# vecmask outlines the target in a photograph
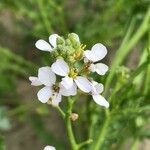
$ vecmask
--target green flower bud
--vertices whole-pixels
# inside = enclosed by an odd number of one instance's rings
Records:
[[[72,33],[68,35],[68,37],[71,42],[73,48],[75,49],[79,49],[80,47],[80,43],[78,35],[74,33]]]
[[[58,51],[56,50],[52,52],[52,55],[55,57],[53,58],[57,58],[59,55]]]
[[[75,41],[79,43],[79,39],[78,35],[74,33],[70,33],[69,35],[68,33],[68,37],[71,41]]]
[[[118,68],[117,71],[117,76],[119,80],[120,83],[125,83],[127,80],[128,82],[128,80],[130,76],[130,70],[127,68],[123,66],[122,66]]]
[[[64,49],[64,46],[59,44],[57,47],[58,50],[61,51]]]
[[[71,39],[66,39],[66,44],[67,46],[71,46],[72,44],[70,40]]]
[[[68,61],[72,63],[76,62],[75,61],[74,57],[72,56],[68,56]]]
[[[64,45],[65,44],[65,40],[61,37],[58,37],[57,40],[57,45]]]

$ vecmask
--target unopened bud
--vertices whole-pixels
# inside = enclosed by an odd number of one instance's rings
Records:
[[[57,45],[61,45],[65,44],[65,42],[63,38],[62,37],[58,37],[57,40]]]
[[[75,113],[73,113],[70,115],[70,119],[73,121],[76,121],[79,117],[79,115]]]
[[[68,38],[66,41],[66,45],[69,46],[73,45],[72,44],[70,40]]]
[[[78,42],[80,41],[78,35],[74,33],[70,33],[68,36],[71,41],[75,41],[74,40]]]

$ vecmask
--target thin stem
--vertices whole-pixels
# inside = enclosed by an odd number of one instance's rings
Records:
[[[121,96],[121,93],[128,93],[124,91],[126,91],[130,88],[127,87],[129,87],[132,82],[133,84],[133,81],[138,75],[144,71],[145,71],[145,70],[149,64],[149,62],[147,61],[145,62],[144,62],[131,74],[129,79],[127,80],[129,81],[123,84],[122,85],[122,86],[118,88],[116,87],[114,87],[114,91],[113,89],[111,96],[109,97],[109,101],[110,103],[113,99],[114,101],[116,100],[112,98],[115,98],[115,94],[118,93],[120,93]]]
[[[70,96],[68,99],[68,108],[66,116],[66,127],[68,136],[70,143],[71,149],[74,150],[78,150],[78,146],[75,139],[72,127],[70,116],[72,112],[72,108],[74,103],[74,101]]]
[[[124,60],[124,59],[126,56],[131,50],[134,46],[139,40],[146,32],[148,29],[149,25],[150,13],[150,9],[148,9],[148,10],[143,21],[141,25],[137,31],[131,38],[131,39],[126,40],[126,38],[124,39],[126,42],[123,41],[123,43],[119,49],[118,50],[115,57],[113,62],[112,63],[110,72],[106,81],[105,88],[105,94],[103,95],[107,95],[109,88],[110,83],[111,83],[115,73],[116,67],[120,65]]]
[[[107,131],[110,121],[109,111],[106,111],[106,118],[104,122],[103,126],[99,135],[95,144],[95,146],[94,150],[100,150],[103,143],[104,142]]]
[[[79,144],[78,145],[79,150],[80,149],[86,145],[90,144],[94,141],[91,139],[89,139],[85,141]]]
[[[63,119],[64,119],[66,115],[62,109],[58,106],[55,106],[55,107],[60,113]]]
[[[33,109],[38,108],[36,107],[40,104],[38,103],[30,103],[32,104],[21,105],[13,109],[14,110],[9,110],[7,113],[8,116],[10,117],[15,116],[23,112],[27,112]]]
[[[40,14],[46,29],[48,34],[50,33],[52,29],[51,26],[51,25],[48,20],[48,17],[45,11],[44,4],[43,0],[39,0],[37,1],[38,5]]]
[[[74,99],[70,97],[68,97],[68,107],[67,107],[68,109],[66,114],[59,106],[55,106],[55,107],[61,115],[64,120],[66,124],[66,127],[69,140],[70,144],[72,150],[78,150],[82,148],[84,146],[89,144],[93,142],[93,141],[92,139],[88,139],[87,141],[82,142],[78,144],[77,143],[75,139],[75,138],[72,127],[71,120],[70,116],[71,116],[72,111],[74,102],[75,102],[75,99]]]

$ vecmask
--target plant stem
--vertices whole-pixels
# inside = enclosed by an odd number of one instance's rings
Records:
[[[71,117],[70,117],[72,113],[73,105],[75,101],[76,100],[70,97],[68,97],[68,104],[67,109],[68,107],[66,114],[59,106],[55,106],[55,107],[61,115],[65,122],[67,131],[68,137],[70,144],[71,150],[78,150],[82,148],[82,147],[91,143],[92,142],[94,141],[92,139],[88,139],[87,141],[82,142],[78,144],[77,143],[75,139],[75,138],[72,127],[71,121]]]
[[[114,59],[112,63],[110,72],[106,81],[105,88],[105,94],[103,95],[107,95],[109,88],[110,83],[111,83],[115,73],[116,67],[120,65],[123,61],[126,56],[131,50],[134,46],[146,32],[148,30],[150,17],[150,9],[148,9],[148,10],[143,21],[141,25],[137,31],[130,39],[128,38],[126,39],[125,37],[125,43],[123,40],[123,43],[119,49],[117,51]],[[129,31],[130,33],[130,30]],[[128,32],[127,33],[128,35]]]
[[[64,119],[66,115],[62,109],[58,106],[54,107],[59,111],[63,119]]]
[[[52,28],[50,23],[48,19],[48,17],[45,11],[44,2],[43,0],[38,0],[37,2],[39,9],[40,14],[45,27],[48,34],[52,31]]]
[[[68,136],[70,143],[71,149],[74,150],[78,150],[78,146],[76,142],[72,128],[72,126],[70,116],[72,112],[72,108],[74,103],[74,101],[70,96],[68,99],[68,108],[66,116],[66,127]]]
[[[88,139],[88,140],[83,142],[78,145],[79,150],[80,149],[86,145],[87,145],[93,142],[93,140],[92,139]]]
[[[106,136],[107,131],[110,121],[109,111],[106,111],[106,118],[103,125],[100,133],[95,144],[94,150],[100,150],[103,143],[105,139],[105,134]]]

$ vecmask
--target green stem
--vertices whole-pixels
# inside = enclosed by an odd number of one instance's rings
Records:
[[[37,3],[38,3],[39,11],[41,15],[41,17],[42,19],[48,34],[52,31],[51,23],[50,25],[47,15],[47,13],[45,11],[44,4],[43,0],[38,0]]]
[[[58,106],[54,107],[59,111],[63,119],[64,119],[66,115],[62,109]]]
[[[106,111],[106,118],[103,125],[99,135],[95,144],[95,146],[94,150],[100,150],[103,143],[105,139],[105,138],[108,128],[110,121],[109,111]]]
[[[92,139],[88,139],[88,140],[83,142],[78,145],[79,150],[80,149],[86,145],[90,144],[94,141]]]
[[[146,32],[148,29],[149,25],[150,13],[150,9],[148,9],[148,10],[143,21],[141,25],[137,31],[132,37],[131,39],[127,38],[128,39],[124,38],[125,42],[123,40],[123,43],[119,49],[118,50],[116,54],[113,62],[112,63],[110,72],[106,81],[105,88],[105,94],[103,95],[107,95],[107,94],[109,90],[109,86],[112,81],[113,78],[115,73],[116,67],[120,65],[124,60],[126,56],[131,50],[134,46]],[[127,35],[129,34],[127,31]],[[130,30],[129,31],[130,33]]]
[[[75,139],[72,127],[70,116],[72,112],[72,108],[74,103],[74,98],[73,100],[70,96],[68,99],[68,108],[66,116],[66,127],[68,136],[70,143],[71,149],[74,150],[78,150],[78,146]]]
[[[59,106],[55,106],[55,107],[61,115],[65,122],[67,131],[68,137],[70,144],[71,149],[74,150],[78,150],[82,148],[82,147],[91,143],[92,142],[94,141],[91,139],[88,140],[80,143],[78,145],[77,143],[75,139],[75,138],[72,127],[71,121],[71,117],[70,117],[72,113],[73,105],[75,101],[75,99],[73,99],[70,97],[68,97],[68,104],[67,109],[68,107],[67,112],[66,114]]]

